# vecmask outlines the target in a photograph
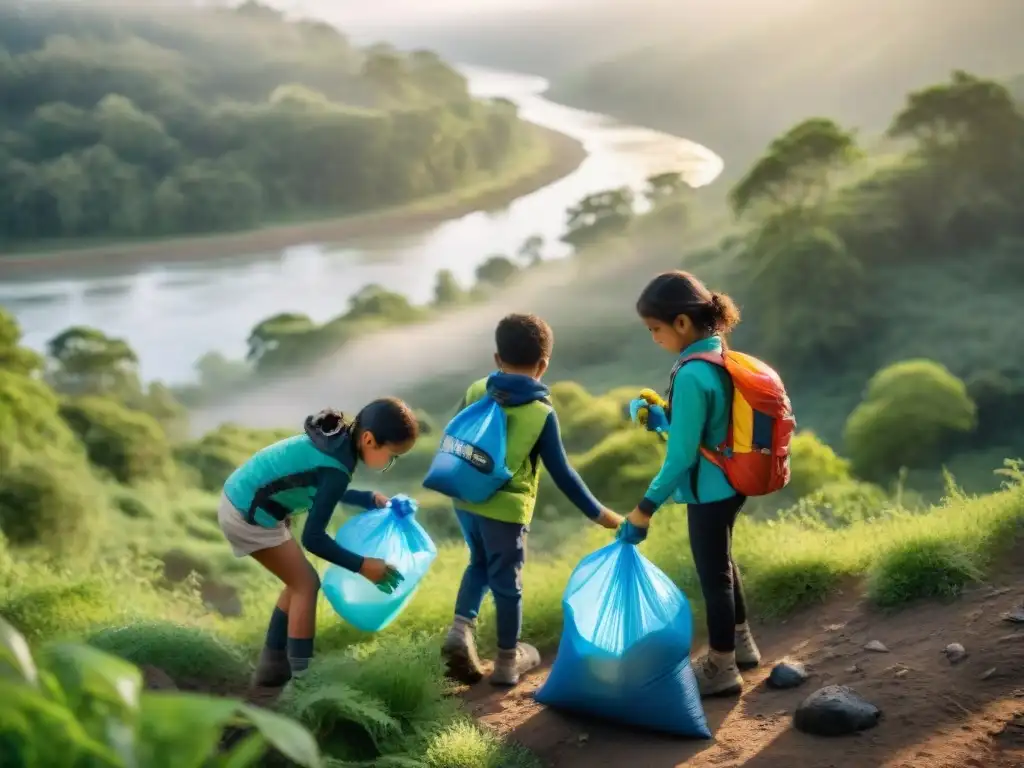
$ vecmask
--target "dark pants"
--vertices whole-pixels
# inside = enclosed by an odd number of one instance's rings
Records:
[[[470,560],[462,579],[455,607],[456,615],[471,619],[476,619],[487,589],[491,591],[496,608],[497,640],[499,649],[515,649],[519,641],[522,622],[522,570],[526,557],[526,539],[529,526],[493,520],[473,513],[455,510],[469,549]]]
[[[735,651],[735,625],[746,622],[746,609],[740,574],[731,556],[732,531],[738,514],[747,498],[738,495],[728,499],[712,503],[688,505],[688,522],[691,550],[706,607],[709,647],[716,651],[726,653]]]

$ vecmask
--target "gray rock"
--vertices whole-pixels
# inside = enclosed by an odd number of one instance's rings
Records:
[[[889,649],[882,643],[876,640],[872,640],[864,646],[864,650],[879,653],[888,653]]]
[[[798,687],[809,678],[804,664],[798,661],[784,659],[774,666],[766,682],[769,687],[777,689],[786,689]]]
[[[968,655],[964,646],[959,643],[951,643],[946,646],[943,652],[950,664],[956,664],[961,662],[966,659]]]
[[[833,685],[822,688],[808,696],[799,706],[794,715],[794,725],[797,729],[810,734],[825,736],[836,736],[849,734],[875,727],[882,716],[881,710],[861,697],[857,692],[846,686]]]

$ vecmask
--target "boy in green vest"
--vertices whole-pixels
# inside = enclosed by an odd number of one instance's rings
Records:
[[[469,549],[470,560],[463,577],[456,602],[454,620],[442,648],[450,677],[470,685],[483,678],[473,632],[485,591],[491,590],[496,608],[498,655],[490,680],[492,684],[514,686],[525,673],[540,665],[538,649],[519,641],[522,621],[522,570],[526,555],[526,539],[537,497],[540,461],[547,468],[560,491],[587,517],[606,528],[616,530],[624,518],[599,504],[567,460],[556,415],[548,399],[549,389],[539,381],[549,366],[553,340],[551,329],[542,319],[533,315],[512,314],[497,324],[495,362],[499,371],[470,385],[460,409],[488,394],[500,403],[508,417],[507,466],[514,472],[512,479],[491,498],[477,505],[459,501],[456,513]]]

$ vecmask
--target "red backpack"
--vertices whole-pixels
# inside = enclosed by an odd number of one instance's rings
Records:
[[[674,384],[675,375],[682,366],[693,360],[702,360],[724,369],[731,379],[733,386],[732,404],[725,441],[712,448],[702,445],[700,449],[703,456],[721,469],[732,487],[743,496],[762,496],[778,491],[787,485],[791,477],[790,444],[796,428],[796,423],[789,397],[777,372],[760,360],[745,354],[729,350],[724,352],[705,352],[689,355],[678,361],[672,371],[671,380]],[[667,399],[671,403],[671,384]]]

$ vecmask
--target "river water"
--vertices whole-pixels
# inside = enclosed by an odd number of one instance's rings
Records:
[[[280,312],[303,312],[319,323],[345,312],[348,298],[366,284],[377,283],[422,304],[431,298],[437,270],[450,268],[465,286],[471,283],[475,268],[492,253],[513,254],[526,238],[537,233],[546,239],[545,258],[565,257],[569,250],[556,241],[564,231],[565,211],[588,193],[628,185],[639,189],[647,176],[668,170],[680,171],[693,187],[710,183],[722,172],[722,160],[710,150],[693,142],[552,102],[542,96],[548,85],[543,78],[468,66],[462,68],[475,95],[504,97],[518,104],[522,118],[578,139],[588,154],[578,169],[554,183],[523,196],[499,211],[477,211],[402,237],[374,237],[337,247],[311,243],[247,257],[218,258],[215,252],[204,263],[146,263],[82,277],[11,280],[0,284],[0,304],[17,315],[28,346],[41,350],[49,339],[71,325],[87,325],[127,340],[139,355],[143,378],[179,383],[195,380],[194,364],[205,352],[218,351],[231,359],[244,356],[249,330],[262,319]]]

